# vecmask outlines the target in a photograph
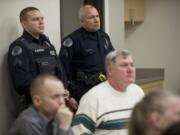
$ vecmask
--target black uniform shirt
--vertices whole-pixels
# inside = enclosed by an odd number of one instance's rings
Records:
[[[57,55],[55,49],[50,42],[48,38],[44,35],[40,35],[39,40],[30,35],[28,32],[24,31],[22,36],[16,40],[10,45],[8,55],[8,62],[10,71],[15,87],[16,91],[21,95],[25,94],[29,96],[29,87],[32,80],[35,77],[39,74],[43,72],[53,73],[59,77],[64,83],[66,78],[62,67],[62,70],[61,67],[59,59],[57,59]]]
[[[109,37],[106,33],[100,30],[96,32],[89,32],[87,31],[83,28],[79,28],[79,29],[75,31],[63,39],[62,44],[60,51],[59,56],[65,68],[69,82],[73,81],[78,83],[79,77],[77,76],[84,76],[82,74],[90,76],[96,74],[101,73],[105,74],[105,67],[104,60],[105,62],[105,57],[110,51],[114,50]],[[76,95],[78,101],[80,96],[89,89],[92,85],[87,86],[87,84],[82,84],[85,86],[81,86],[76,89],[76,93],[81,93]],[[69,90],[70,90],[72,95],[73,95],[71,89],[70,87]],[[86,82],[91,82],[87,80]],[[83,80],[83,77],[82,78],[81,80]]]
[[[72,80],[74,75],[75,76],[78,71],[79,71],[92,74],[94,73],[101,72],[105,73],[105,67],[104,63],[105,57],[110,51],[114,50],[114,49],[111,43],[108,35],[104,32],[99,30],[100,31],[94,32],[87,32],[84,28],[80,28],[68,36],[63,39],[61,48],[60,53],[60,58],[67,72],[68,76]]]

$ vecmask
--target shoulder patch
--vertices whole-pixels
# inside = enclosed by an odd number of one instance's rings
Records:
[[[65,47],[71,47],[73,43],[73,40],[70,38],[68,38],[64,40],[63,45]]]
[[[21,47],[19,46],[15,46],[12,50],[11,55],[13,56],[17,56],[21,54],[23,52]]]

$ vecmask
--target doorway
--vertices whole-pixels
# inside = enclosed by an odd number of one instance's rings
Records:
[[[101,21],[101,29],[104,30],[104,5],[103,0],[71,0],[60,0],[60,17],[61,35],[61,39],[62,39],[69,34],[75,30],[80,27],[80,25],[78,16],[78,12],[80,7],[85,4],[90,4],[96,7],[99,13]]]

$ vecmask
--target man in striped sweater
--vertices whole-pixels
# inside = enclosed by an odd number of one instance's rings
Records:
[[[125,50],[116,50],[109,53],[106,57],[105,61],[108,80],[99,84],[94,87],[81,98],[79,108],[75,116],[73,123],[73,130],[76,135],[90,134],[101,135],[127,135],[127,124],[131,111],[136,103],[144,96],[144,92],[138,85],[134,84],[135,80],[135,69],[133,59],[129,52]]]

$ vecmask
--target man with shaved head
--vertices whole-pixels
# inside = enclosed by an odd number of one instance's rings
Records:
[[[31,98],[32,98],[33,105],[29,107],[21,113],[14,123],[14,124],[10,130],[8,135],[73,135],[73,134],[70,128],[73,115],[73,114],[65,104],[64,96],[66,95],[64,87],[62,83],[59,79],[52,75],[48,74],[41,74],[35,78],[32,82],[30,89]]]

